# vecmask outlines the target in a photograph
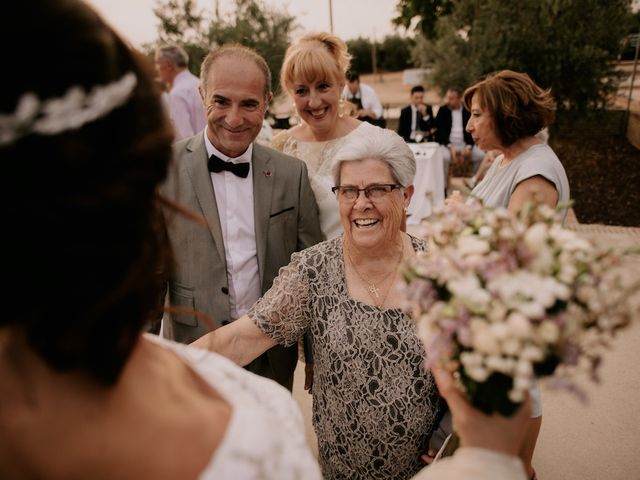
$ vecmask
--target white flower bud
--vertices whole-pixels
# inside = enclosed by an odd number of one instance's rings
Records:
[[[477,382],[485,382],[489,375],[489,371],[485,368],[481,366],[477,366],[479,367],[474,367],[470,369],[466,370],[468,375]]]
[[[508,396],[510,400],[514,403],[520,403],[524,401],[525,397],[525,393],[523,390],[513,389],[508,392]]]
[[[496,338],[489,329],[485,328],[473,334],[473,338],[472,343],[475,349],[479,352],[484,353],[490,355],[495,354],[499,354],[500,351],[499,344]]]
[[[540,338],[545,342],[550,344],[554,343],[558,340],[560,332],[558,325],[554,322],[550,320],[544,320],[538,328],[537,332]]]
[[[461,363],[465,366],[466,370],[467,369],[478,366],[482,366],[483,360],[483,356],[476,352],[469,352],[468,351],[461,353],[460,358]]]
[[[542,349],[534,345],[525,346],[520,355],[521,359],[537,362],[543,360],[544,356]]]
[[[488,242],[474,235],[463,237],[458,240],[457,250],[460,255],[465,256],[475,254],[481,255],[490,252],[490,247]]]
[[[541,251],[546,245],[548,229],[546,224],[542,223],[536,223],[529,228],[525,233],[523,238],[524,242],[527,246],[532,252],[537,253]]]
[[[501,343],[502,348],[502,352],[507,355],[516,356],[519,351],[521,347],[521,342],[514,338],[508,338]]]
[[[514,389],[515,389],[523,391],[527,391],[531,388],[532,384],[532,380],[530,376],[524,375],[516,375],[514,379],[514,385],[513,383]]]
[[[513,335],[517,338],[523,339],[528,337],[531,332],[531,325],[528,319],[521,312],[515,311],[510,314],[507,319],[507,324],[509,327],[512,335]]]
[[[506,338],[509,334],[509,330],[508,326],[504,323],[492,323],[489,327],[492,333],[498,340],[502,340]]]

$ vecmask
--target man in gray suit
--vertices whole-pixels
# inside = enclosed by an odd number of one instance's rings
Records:
[[[169,284],[170,305],[174,308],[164,326],[165,336],[184,343],[192,342],[217,326],[224,325],[242,316],[271,285],[280,267],[288,264],[292,253],[313,245],[322,239],[318,218],[318,209],[309,183],[306,165],[301,161],[254,142],[261,129],[265,111],[271,99],[271,75],[266,62],[255,51],[239,45],[226,45],[208,54],[202,65],[200,89],[208,119],[205,131],[175,144],[176,162],[163,189],[163,195],[205,218],[201,223],[179,213],[167,213],[167,230],[174,251],[175,265]],[[298,349],[276,346],[246,367],[253,372],[275,380],[291,390]]]

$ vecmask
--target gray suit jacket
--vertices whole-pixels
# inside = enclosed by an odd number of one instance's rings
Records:
[[[165,336],[184,343],[190,343],[215,328],[231,321],[228,290],[227,271],[223,239],[213,187],[207,165],[207,154],[202,132],[175,144],[175,164],[171,166],[169,176],[161,190],[164,195],[204,218],[207,224],[198,223],[182,214],[166,211],[167,230],[174,254],[174,268],[169,285],[170,306],[183,309],[184,313],[170,313]],[[288,264],[292,253],[313,245],[322,240],[318,217],[318,208],[308,178],[306,165],[299,160],[254,143],[252,161],[255,228],[259,271],[262,294],[269,289],[280,268]],[[276,346],[250,364],[247,369],[272,379],[291,389],[297,354],[297,347],[286,348]],[[243,198],[229,198],[229,201],[243,202]]]

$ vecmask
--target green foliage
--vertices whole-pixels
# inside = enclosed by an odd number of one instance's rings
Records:
[[[401,37],[397,34],[392,36],[386,36],[379,47],[379,51],[378,64],[382,70],[389,71],[398,71],[403,70],[412,66],[411,59],[411,51],[414,45],[413,40]]]
[[[372,45],[369,39],[362,37],[358,37],[357,39],[347,40],[346,42],[349,52],[352,56],[351,69],[361,73],[370,73],[373,69],[371,48],[372,50]]]
[[[616,88],[619,79],[614,63],[620,53],[621,43],[631,20],[629,0],[520,0],[515,8],[511,0],[454,0],[452,14],[440,16],[432,38],[421,37],[417,42],[413,54],[414,64],[432,67],[431,83],[443,90],[450,86],[466,87],[489,73],[503,69],[510,69],[528,73],[539,85],[551,89],[560,109],[571,109],[582,111],[590,107],[603,107]]]
[[[416,30],[420,32],[428,38],[434,38],[436,31],[436,25],[439,18],[449,15],[452,12],[454,0],[399,0],[396,9],[399,16],[393,19],[394,25],[403,27],[407,30],[411,29],[414,23]]]
[[[196,11],[195,0],[158,0],[154,13],[160,21],[158,28],[158,41],[146,46],[147,50],[152,50],[160,44],[173,43],[182,46],[190,56],[190,69],[194,74],[199,75],[201,62],[211,49],[226,43],[239,43],[254,49],[265,58],[272,72],[272,91],[277,91],[280,71],[286,50],[289,45],[291,36],[297,27],[294,17],[288,14],[286,10],[281,10],[265,6],[261,0],[235,0],[235,11],[223,19],[217,16],[209,17],[205,12]]]
[[[413,39],[403,38],[398,35],[386,36],[382,42],[376,45],[376,55],[377,69],[385,71],[397,71],[402,70],[411,66],[411,52],[414,44]],[[361,73],[369,73],[373,71],[372,58],[372,43],[368,38],[358,37],[358,38],[346,41],[349,51],[353,57],[351,67],[352,69]]]

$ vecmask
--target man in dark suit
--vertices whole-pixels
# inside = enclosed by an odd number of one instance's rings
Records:
[[[306,165],[301,161],[254,142],[260,131],[266,109],[271,98],[269,69],[264,59],[251,49],[237,45],[228,45],[209,53],[202,65],[200,89],[209,122],[204,131],[175,145],[176,164],[163,188],[164,195],[205,219],[200,223],[180,213],[168,213],[167,230],[174,250],[175,266],[169,285],[170,306],[176,307],[163,326],[165,336],[188,344],[216,327],[233,321],[246,313],[255,302],[271,285],[280,267],[287,265],[293,252],[309,247],[322,239],[316,202],[309,183]],[[276,346],[250,364],[249,370],[272,379],[291,390],[298,348]]]
[[[461,101],[461,94],[457,89],[451,88],[446,92],[446,104],[440,107],[435,120],[436,128],[436,141],[440,144],[444,162],[445,178],[445,186],[449,184],[450,165],[452,161],[457,164],[471,160],[473,164],[473,171],[476,172],[484,156],[484,152],[476,146],[470,133],[466,131],[466,126],[470,117],[470,112],[465,109]]]
[[[407,142],[433,141],[435,137],[434,135],[435,129],[435,120],[431,106],[424,103],[424,98],[425,90],[421,85],[417,85],[411,88],[411,104],[401,110],[397,133]]]

